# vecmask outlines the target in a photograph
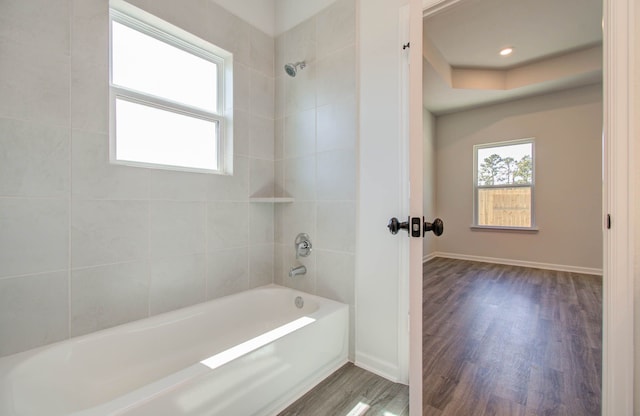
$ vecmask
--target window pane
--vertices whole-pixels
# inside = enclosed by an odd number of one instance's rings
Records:
[[[116,160],[131,161],[185,167],[218,170],[217,144],[218,138],[217,122],[204,120],[119,99],[116,99]]]
[[[477,175],[478,181],[478,185],[483,186],[518,184],[532,184],[533,165],[532,160],[532,143],[522,143],[510,145],[491,147],[479,148],[477,156],[478,170]]]
[[[163,42],[117,22],[113,20],[112,31],[112,79],[114,84],[120,86],[203,109],[217,113],[217,65],[214,63]]]
[[[484,188],[478,189],[478,225],[504,226],[519,227],[531,227],[531,187],[516,187],[514,188]]]

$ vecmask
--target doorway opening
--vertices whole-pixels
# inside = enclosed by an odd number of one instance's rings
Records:
[[[478,2],[462,1],[424,16],[424,45],[425,215],[442,217],[448,227],[439,240],[426,241],[423,301],[423,409],[425,415],[468,414],[475,412],[509,411],[513,414],[558,410],[571,414],[600,415],[601,402],[602,298],[603,240],[600,226],[602,215],[602,2],[594,0],[582,3],[542,1],[535,4],[500,0]],[[535,182],[535,198],[531,198],[532,222],[529,227],[486,226],[478,225],[474,190],[490,186],[478,182],[478,170],[484,159],[474,164],[474,146],[534,138],[535,163],[531,185]],[[517,198],[506,195],[493,201],[488,210],[506,218],[522,210]],[[509,166],[501,156],[495,169],[503,175]],[[506,47],[513,49],[509,56],[499,54]]]

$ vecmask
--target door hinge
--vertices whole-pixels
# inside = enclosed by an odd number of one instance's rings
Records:
[[[611,215],[609,214],[607,214],[606,221],[606,227],[607,229],[611,229]]]
[[[408,48],[410,48],[410,42],[405,43],[407,44],[403,44],[402,49],[404,50]]]

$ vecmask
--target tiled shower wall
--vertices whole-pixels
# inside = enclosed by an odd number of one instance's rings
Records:
[[[8,0],[0,2],[0,356],[69,338],[274,281],[274,206],[249,202],[249,195],[274,192],[274,39],[206,0],[139,0],[132,3],[234,53],[235,158],[233,176],[197,174],[110,165],[108,161],[108,0]],[[314,228],[319,258],[346,254],[321,251],[330,237],[318,235]],[[340,197],[334,208],[324,207],[322,211],[341,209],[353,199]],[[346,157],[351,149],[342,155],[318,152],[318,159]],[[353,251],[351,242],[344,251]],[[322,65],[307,72],[320,71]]]
[[[331,6],[276,38],[276,101],[275,148],[276,192],[283,196],[294,197],[295,203],[276,205],[275,250],[275,282],[344,302],[351,306],[351,355],[353,359],[353,337],[355,254],[356,168],[357,113],[356,100],[356,25],[355,0],[337,0]],[[294,237],[301,232],[309,233],[314,249],[308,258],[295,259]],[[307,67],[299,71],[295,78],[288,77],[283,69],[284,63],[303,61],[307,62]],[[304,277],[288,278],[289,268],[304,263],[308,271]]]

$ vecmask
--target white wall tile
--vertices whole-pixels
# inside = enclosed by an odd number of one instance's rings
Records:
[[[184,0],[177,2],[170,0],[155,0],[146,2],[143,6],[145,10],[174,25],[203,39],[209,39],[211,35],[211,29],[212,25],[208,15],[209,5],[211,3],[206,0]]]
[[[142,259],[148,256],[149,250],[148,203],[143,201],[103,201],[77,200],[72,203],[72,264],[74,268],[100,265]]]
[[[68,271],[57,272],[3,279],[0,279],[0,341],[0,356],[8,355],[68,338]]]
[[[285,192],[294,198],[298,201],[307,201],[316,199],[316,191],[317,187],[316,176],[316,155],[287,159],[284,164],[285,168],[284,176],[285,186]]]
[[[273,119],[275,114],[275,82],[273,77],[269,77],[255,70],[251,70],[251,106],[250,108],[252,113],[267,118]]]
[[[66,196],[70,187],[69,168],[70,131],[68,129],[41,125],[34,123],[0,118],[0,196],[11,196],[56,197]]]
[[[357,114],[356,109],[355,90],[354,94],[346,96],[338,101],[322,106],[317,109],[317,151],[320,152],[342,149],[355,149],[357,130]]]
[[[355,30],[356,26],[355,9],[355,2],[352,0],[338,0],[317,15],[316,20],[317,46],[317,54],[318,58],[324,57],[340,49],[345,46],[355,44]]]
[[[152,259],[160,257],[202,253],[206,252],[206,202],[180,202],[159,201],[149,203],[149,252]]]
[[[13,118],[51,124],[51,125],[68,127],[70,118],[69,114],[70,98],[69,100],[70,70],[69,56],[65,54],[56,54],[47,50],[37,50],[24,48],[5,41],[0,41],[0,97],[0,117]]]
[[[250,196],[263,196],[270,197],[274,195],[275,186],[274,185],[275,181],[274,164],[272,160],[250,159]]]
[[[251,115],[247,111],[236,109],[234,111],[233,142],[233,151],[234,155],[246,156],[250,156],[251,130]]]
[[[284,119],[284,157],[288,158],[311,155],[316,153],[316,111],[314,109],[291,113]]]
[[[71,13],[71,55],[77,55],[83,59],[91,58],[104,57],[108,60],[109,35],[109,2],[105,0],[70,0],[72,10]]]
[[[285,122],[285,118],[279,118],[274,121],[274,159],[277,160],[284,158],[284,142],[285,138],[284,136],[285,126],[284,128]]]
[[[319,153],[317,157],[317,174],[318,178],[317,189],[318,200],[355,200],[355,163],[356,157],[354,151],[346,150],[335,151]]]
[[[108,103],[109,98],[108,79],[108,68],[104,65],[88,63],[78,63],[74,56],[72,60],[70,89],[71,87],[71,107],[70,111],[72,124],[73,128],[90,131],[108,133],[109,114]]]
[[[251,67],[270,77],[274,76],[275,43],[274,39],[258,29],[252,27],[250,31],[250,53]]]
[[[285,93],[284,100],[284,107],[285,105],[284,115],[303,110],[313,109],[316,105],[316,94],[317,82],[316,78],[318,62],[312,61],[302,70],[298,71],[296,77],[283,76],[283,81]]]
[[[66,200],[58,199],[28,199],[14,198],[6,199],[0,198],[0,277],[68,269],[69,237],[68,204]]]
[[[234,67],[233,71],[234,77],[233,81],[234,93],[234,108],[246,111],[247,112],[251,111],[251,86],[252,70],[247,66],[234,62]]]
[[[287,63],[294,63],[302,61],[306,61],[307,64],[312,65],[316,59],[316,19],[313,17],[304,21],[285,33],[285,45],[282,54],[283,61],[281,64],[281,69]],[[307,69],[302,70],[306,71]]]
[[[208,264],[207,297],[210,299],[224,296],[249,289],[248,262],[248,247],[240,247],[209,252],[207,258]]]
[[[72,130],[72,184],[73,196],[88,199],[149,199],[149,176],[152,170],[141,168],[111,164],[109,160],[109,139],[106,133],[94,133],[78,130]]]
[[[274,76],[277,78],[284,74],[284,65],[287,63],[285,59],[286,49],[286,32],[281,34],[274,39]]]
[[[356,87],[356,59],[355,46],[349,46],[321,59],[317,63],[317,106],[319,107],[337,101],[346,96],[354,94]]]
[[[289,77],[284,73],[284,70],[282,66],[278,66],[276,70],[275,84],[274,99],[275,104],[274,111],[274,117],[277,119],[282,118],[286,111],[286,89],[285,91],[286,82],[285,77]]]
[[[150,199],[172,200],[193,201],[206,201],[208,189],[208,174],[175,171],[156,169],[150,169]]]
[[[48,50],[57,53],[69,55],[69,27],[70,5],[69,0],[32,0],[28,1],[0,1],[0,42],[6,42],[31,49]]]
[[[263,159],[272,161],[274,158],[274,148],[275,144],[274,129],[274,119],[266,118],[259,116],[252,116],[250,120],[251,140],[250,155],[255,158]]]
[[[355,201],[319,201],[317,204],[317,236],[315,246],[319,249],[325,249],[353,253],[355,252]]]
[[[71,277],[71,336],[76,336],[115,326],[124,323],[143,318],[148,316],[149,270],[147,261],[123,263],[73,270]]]
[[[218,249],[243,247],[248,245],[249,239],[248,219],[249,211],[249,203],[245,202],[213,202],[208,204],[207,221],[208,239],[207,243],[209,251]]]
[[[272,244],[253,245],[249,247],[249,284],[250,288],[262,286],[273,283],[274,263],[274,245]]]
[[[208,191],[207,193],[209,201],[216,201],[229,200],[240,201],[247,200],[249,193],[249,159],[245,157],[237,156],[234,159],[233,175],[224,175],[212,174],[208,175]]]
[[[284,270],[289,266],[285,266],[284,261],[284,251],[291,248],[284,244],[275,243],[274,246],[274,284],[280,285],[284,286],[285,279],[287,272]]]
[[[293,247],[296,236],[300,233],[308,233],[313,243],[316,236],[316,202],[295,202],[290,204],[285,204],[279,205],[276,209],[276,242],[282,244]]]
[[[208,9],[211,34],[210,41],[234,54],[234,62],[240,63],[247,66],[251,65],[250,50],[250,36],[251,26],[247,23],[219,6],[210,2]]]
[[[286,192],[285,187],[285,178],[284,174],[285,172],[285,168],[286,160],[277,160],[274,164],[274,195],[278,197],[290,197],[290,195]]]
[[[109,25],[108,2],[103,0],[72,0],[73,6],[71,44],[71,119],[73,128],[106,133],[108,129],[109,57]]]
[[[251,203],[249,206],[249,240],[250,244],[272,244],[274,240],[274,220],[275,210],[273,204],[267,203]]]
[[[151,315],[162,313],[198,303],[206,300],[206,254],[201,254],[155,259],[150,264],[150,280],[149,309]]]
[[[233,176],[197,174],[139,168],[109,164],[108,139],[108,0],[35,0],[0,4],[0,117],[19,121],[0,120],[1,147],[10,158],[0,163],[0,277],[32,274],[59,270],[68,288],[67,268],[72,264],[71,297],[46,298],[46,292],[57,293],[39,280],[24,284],[27,291],[44,297],[40,305],[61,304],[63,337],[68,337],[68,306],[72,308],[72,335],[83,334],[158,313],[204,300],[206,284],[211,298],[273,281],[274,206],[255,204],[249,210],[249,191],[273,194],[275,145],[275,40],[207,0],[187,0],[178,4],[170,0],[131,0],[133,4],[234,53],[235,158]],[[18,338],[19,349],[58,339],[45,331],[58,325],[57,309],[41,327],[26,322],[26,344]],[[315,70],[301,72],[293,97],[297,105],[315,107],[315,86],[304,82]],[[307,25],[298,50],[315,52],[315,26]],[[20,122],[34,130],[6,136],[3,131],[19,130]],[[0,337],[0,354],[16,346]],[[1,196],[57,197],[61,199],[8,199]],[[279,96],[283,112],[286,99],[283,88]],[[250,267],[257,274],[249,278]]]

